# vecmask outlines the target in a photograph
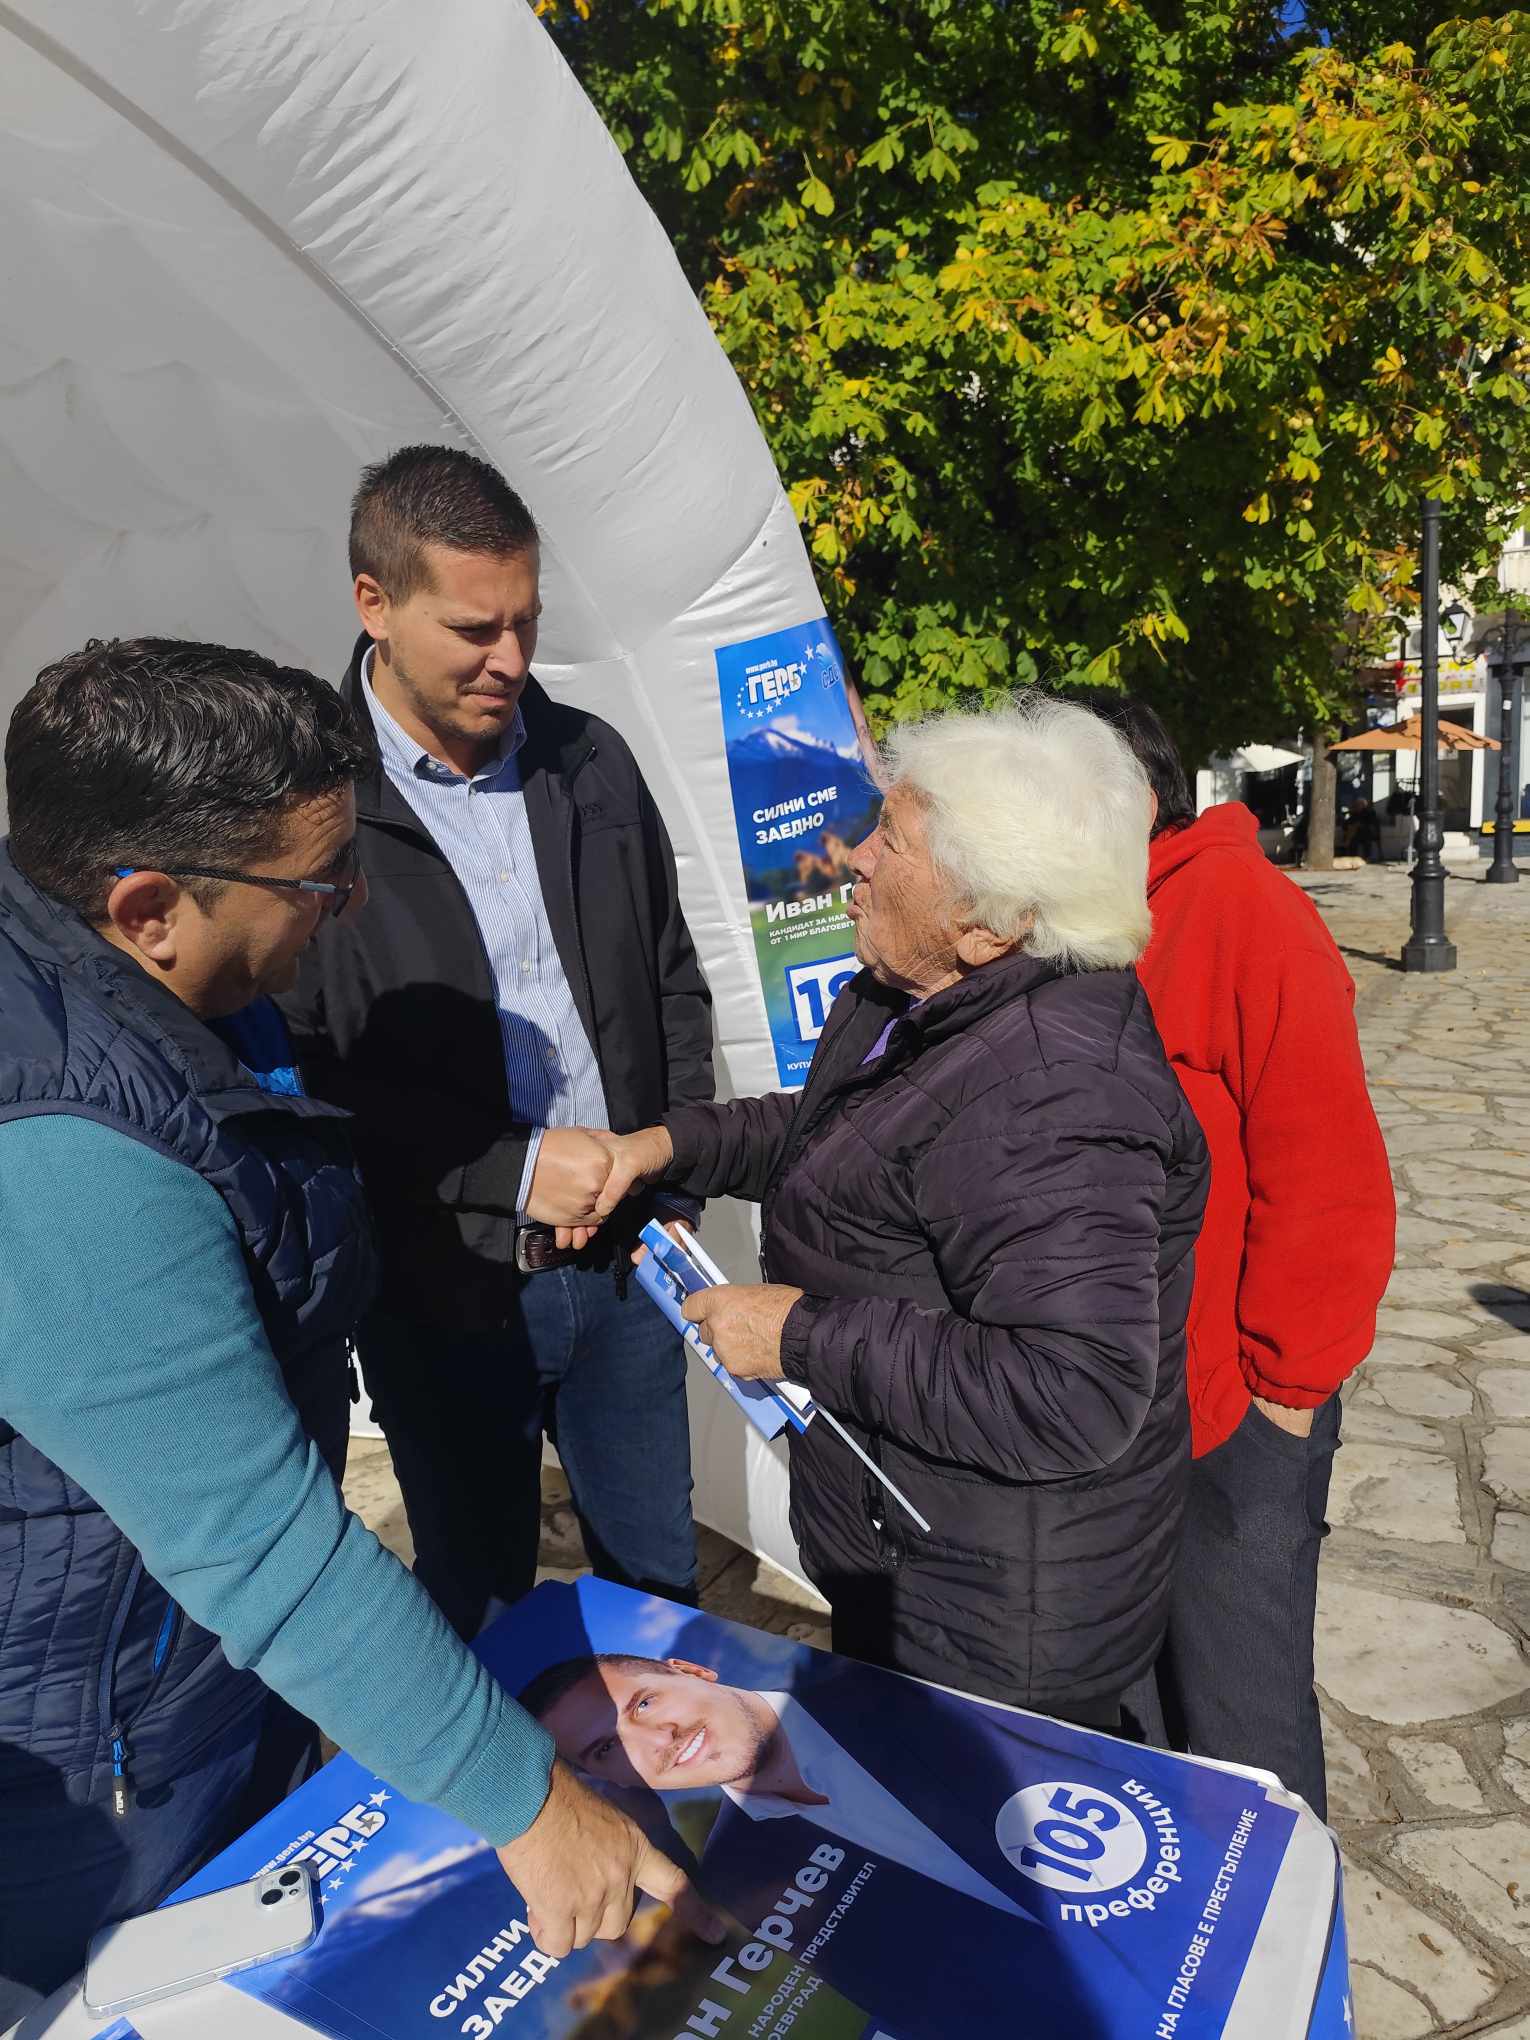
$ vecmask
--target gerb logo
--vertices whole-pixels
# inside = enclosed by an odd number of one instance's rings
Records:
[[[805,668],[801,661],[782,662],[773,657],[756,662],[745,668],[744,681],[737,694],[736,707],[743,720],[750,721],[771,715],[802,689]]]
[[[786,981],[799,1038],[805,1042],[816,1041],[821,1034],[834,998],[860,967],[857,958],[851,954],[788,967]]]
[[[1147,1837],[1140,1818],[1128,1804],[1096,1788],[1058,1782],[1032,1785],[1013,1795],[1001,1808],[995,1824],[996,1839],[1007,1860],[1025,1875],[1055,1890],[1085,1896],[1117,1889],[1135,1877],[1147,1857]]]

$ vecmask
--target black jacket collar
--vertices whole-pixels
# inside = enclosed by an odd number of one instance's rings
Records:
[[[968,1029],[999,1007],[1065,974],[1062,966],[1017,951],[975,969],[955,984],[925,1000],[906,1018],[925,1043],[934,1043]]]

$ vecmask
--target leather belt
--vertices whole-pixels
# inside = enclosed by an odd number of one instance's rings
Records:
[[[528,1274],[565,1267],[578,1261],[582,1257],[574,1249],[557,1247],[554,1228],[545,1225],[534,1224],[517,1227],[515,1247],[516,1268],[521,1272]]]
[[[584,1248],[577,1250],[557,1247],[554,1227],[538,1224],[517,1227],[515,1242],[515,1264],[520,1273],[527,1274],[574,1266],[590,1270],[606,1269],[624,1263],[633,1238],[629,1230],[622,1230],[613,1222],[608,1222]]]

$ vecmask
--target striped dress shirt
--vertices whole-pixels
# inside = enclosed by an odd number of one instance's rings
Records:
[[[517,757],[527,733],[518,710],[497,755],[471,778],[432,757],[408,735],[375,696],[370,683],[372,653],[369,649],[362,666],[363,691],[387,776],[447,860],[468,897],[494,984],[512,1117],[534,1127],[519,1193],[522,1220],[544,1128],[608,1125],[608,1110],[597,1060],[572,996],[542,900]]]

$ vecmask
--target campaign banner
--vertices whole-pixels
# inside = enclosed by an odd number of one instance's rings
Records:
[[[724,1946],[706,1947],[646,1900],[626,1937],[555,1960],[533,1946],[523,1905],[488,1847],[444,1815],[406,1801],[351,1759],[339,1757],[176,1895],[186,1898],[295,1860],[309,1862],[320,1884],[324,1924],[308,1951],[233,1979],[234,1986],[341,2040],[424,2040],[425,2035],[528,2040],[950,2040],[1081,2040],[1353,2040],[1336,1853],[1331,1835],[1272,1779],[1168,1755],[914,1681],[594,1580],[544,1585],[506,1614],[476,1646],[497,1677],[546,1723],[567,1763],[631,1814],[732,1921]]]
[[[802,1085],[833,998],[858,968],[844,905],[853,883],[848,854],[874,825],[881,798],[865,764],[839,649],[828,619],[821,619],[716,649],[715,655],[731,791],[756,956],[781,1083],[788,1088]]]

